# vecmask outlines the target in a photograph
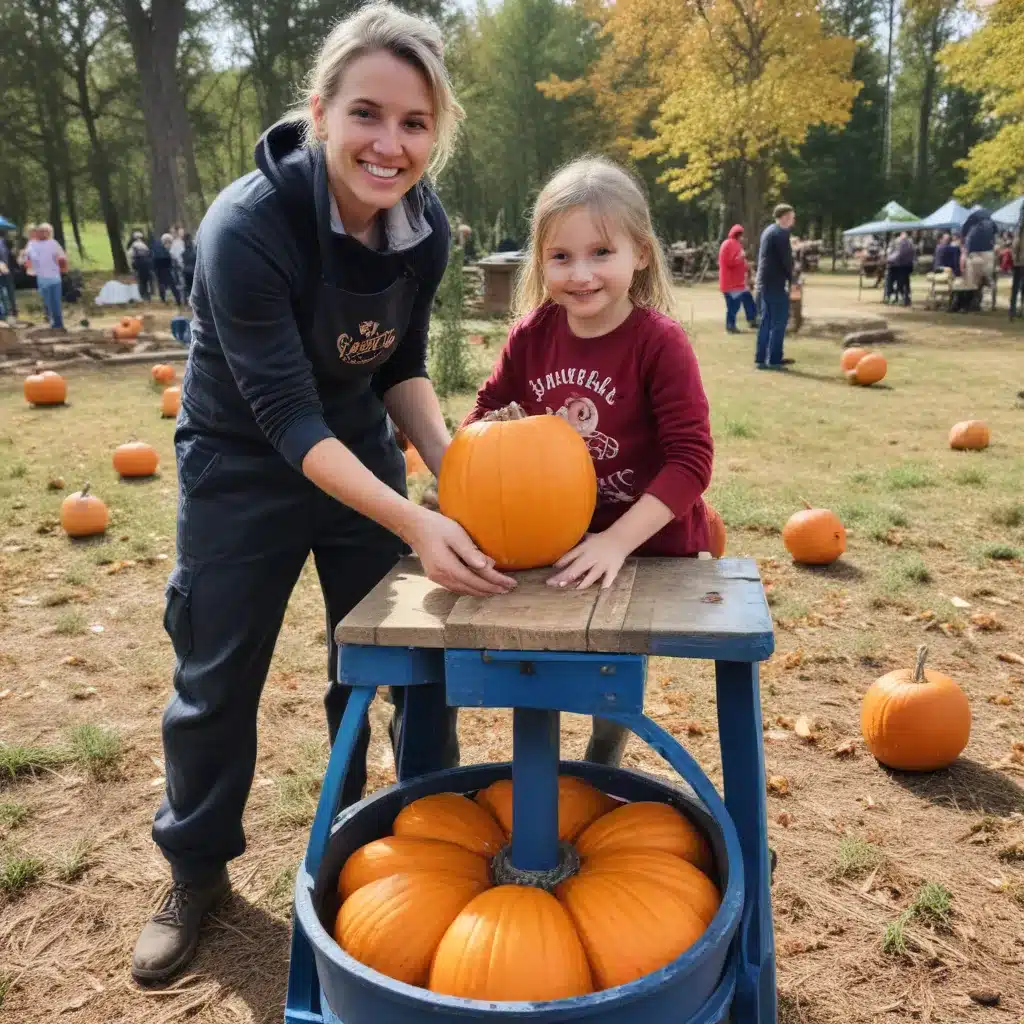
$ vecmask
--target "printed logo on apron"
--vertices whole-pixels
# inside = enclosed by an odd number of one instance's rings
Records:
[[[355,338],[344,332],[337,338],[337,350],[341,362],[351,365],[362,365],[373,361],[394,347],[396,343],[397,332],[394,327],[383,329],[377,321],[364,321],[359,324],[359,337]]]

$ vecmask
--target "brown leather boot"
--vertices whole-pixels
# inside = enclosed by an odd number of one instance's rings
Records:
[[[198,946],[200,927],[203,917],[230,893],[230,881],[225,868],[214,881],[204,885],[182,882],[175,882],[160,908],[143,929],[135,947],[132,964],[132,974],[137,980],[150,983],[167,981],[191,962]]]

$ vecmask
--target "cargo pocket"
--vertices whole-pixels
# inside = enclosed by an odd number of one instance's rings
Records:
[[[164,627],[171,639],[174,650],[180,664],[192,652],[191,603],[192,570],[187,567],[177,564],[172,572],[166,587],[166,602],[164,618]]]
[[[187,498],[197,497],[201,487],[221,460],[221,453],[209,449],[194,440],[179,442],[176,446],[177,463],[180,493]]]

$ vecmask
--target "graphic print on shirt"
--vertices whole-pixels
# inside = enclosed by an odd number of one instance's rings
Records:
[[[573,392],[558,410],[554,410],[549,406],[544,406],[547,415],[557,415],[566,420],[583,438],[594,462],[614,459],[619,455],[620,446],[617,440],[598,429],[599,414],[597,404],[588,396]],[[598,503],[632,503],[637,499],[634,490],[634,469],[624,467],[604,476],[598,475]],[[576,375],[577,384],[595,382],[592,390],[604,397],[610,404],[614,404],[615,387],[609,388],[610,378],[600,380],[595,372],[588,377],[584,371],[569,370],[546,376],[561,379],[571,375]],[[542,385],[544,379],[539,378],[531,383],[535,394]]]
[[[396,341],[396,329],[390,328],[380,331],[380,323],[373,321],[364,321],[359,324],[359,338],[353,339],[348,333],[342,333],[337,340],[337,348],[341,362],[353,365],[360,365],[374,360],[383,352],[393,347]]]

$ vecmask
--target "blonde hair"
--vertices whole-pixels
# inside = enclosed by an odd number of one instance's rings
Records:
[[[336,96],[347,68],[357,59],[384,50],[413,66],[424,76],[432,97],[436,134],[428,172],[436,177],[448,161],[454,148],[459,122],[466,114],[457,100],[444,60],[444,44],[441,32],[427,21],[403,11],[386,0],[374,0],[335,26],[322,45],[305,85],[303,105],[294,109],[287,119],[302,123],[305,146],[310,147],[321,145],[310,107],[313,97],[318,96],[326,107]]]
[[[45,233],[52,237],[54,233],[52,225],[47,222],[41,222],[35,226],[35,231]]]
[[[647,265],[634,273],[628,294],[634,305],[670,314],[673,308],[671,278],[663,251],[654,230],[644,192],[636,179],[622,167],[604,158],[587,157],[573,161],[559,170],[538,195],[531,219],[531,237],[526,260],[517,281],[514,303],[515,316],[522,317],[550,301],[544,279],[542,251],[545,239],[559,218],[573,208],[585,207],[602,220],[614,220],[628,233],[635,247],[647,256]]]

